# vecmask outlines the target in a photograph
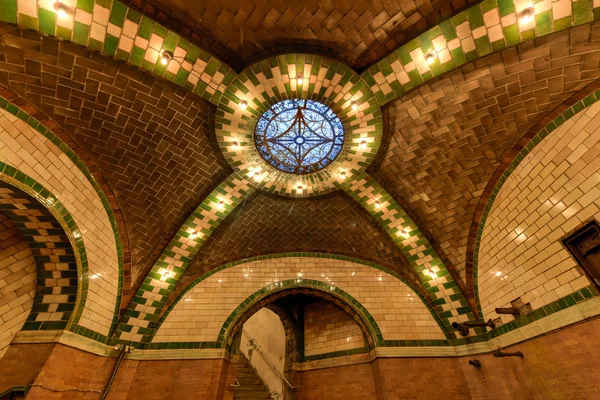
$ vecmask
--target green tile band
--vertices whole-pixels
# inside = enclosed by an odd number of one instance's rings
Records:
[[[77,297],[76,304],[66,328],[75,333],[84,329],[78,325],[81,319],[86,304],[89,284],[88,265],[85,246],[81,232],[77,226],[74,219],[67,209],[58,198],[42,185],[21,171],[3,162],[0,162],[0,180],[21,190],[32,197],[47,209],[58,222],[71,242],[79,271],[80,283],[77,289]],[[54,324],[31,324],[24,327],[28,329],[63,329],[63,325],[59,326]],[[107,336],[88,330],[90,336],[86,336],[103,343],[107,343]]]
[[[528,141],[514,158],[497,182],[488,199],[484,208],[479,224],[475,241],[473,257],[473,274],[474,290],[478,308],[479,315],[483,315],[479,293],[479,288],[477,283],[478,277],[479,253],[483,233],[488,216],[493,207],[494,203],[504,184],[516,168],[534,148],[540,144],[549,135],[567,121],[577,114],[584,111],[600,99],[600,89],[575,103],[564,111],[550,122]]]
[[[378,264],[356,258],[326,253],[300,252],[302,253],[279,253],[242,259],[222,265],[207,272],[193,281],[179,294],[162,315],[153,329],[148,341],[151,343],[156,333],[162,324],[176,306],[194,287],[213,275],[226,269],[240,265],[260,261],[287,258],[295,258],[299,257],[306,258],[311,258],[332,259],[350,262],[370,267],[379,270],[396,278],[414,292],[425,306],[442,331],[444,331],[444,326],[440,318],[428,300],[407,280],[395,272]]]
[[[81,171],[97,194],[100,199],[109,219],[115,239],[118,262],[118,292],[110,333],[116,328],[120,309],[123,289],[124,259],[123,250],[119,228],[114,214],[107,196],[87,166],[76,154],[72,149],[57,136],[52,133],[49,129],[26,112],[0,95],[0,108],[5,110],[17,117],[27,124],[50,141],[64,153],[75,166]]]

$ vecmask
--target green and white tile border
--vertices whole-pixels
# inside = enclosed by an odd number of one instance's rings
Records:
[[[600,19],[600,3],[595,0],[485,0],[480,3],[450,18],[399,48],[377,63],[366,70],[361,76],[373,89],[377,98],[382,105],[401,96],[410,90],[446,72],[490,54],[532,39],[580,25],[586,24]],[[518,18],[522,10],[532,5],[535,9],[535,16],[526,24]],[[425,55],[432,53],[436,56],[433,63],[429,66],[425,61]]]
[[[90,330],[79,325],[86,303],[89,283],[87,255],[81,232],[77,226],[73,217],[56,196],[36,181],[19,170],[3,162],[0,162],[0,180],[5,182],[23,191],[40,203],[55,217],[62,227],[71,244],[77,261],[79,281],[75,311],[72,314],[66,329],[96,341],[103,343],[107,342],[106,336]],[[38,328],[43,330],[47,329],[52,330],[57,328],[54,325],[42,326]]]
[[[451,340],[456,337],[455,333],[451,326],[452,322],[459,321],[474,320],[474,316],[468,304],[461,291],[435,250],[427,239],[398,203],[393,198],[372,176],[365,172],[352,181],[343,183],[340,187],[369,212],[374,219],[378,221],[404,255],[419,277],[430,298],[431,305],[435,308],[437,314],[443,321],[442,329]]]
[[[355,263],[367,266],[384,272],[394,277],[399,280],[415,293],[426,307],[444,333],[445,332],[443,322],[430,302],[413,284],[395,272],[378,264],[356,258],[325,253],[300,252],[302,253],[283,253],[260,256],[243,259],[228,263],[211,270],[196,279],[183,290],[169,306],[167,310],[161,315],[159,320],[155,326],[148,342],[151,343],[154,336],[159,328],[179,302],[184,299],[189,291],[193,290],[194,287],[213,275],[223,270],[239,265],[265,260],[300,257],[309,258],[317,258],[341,260]],[[386,340],[380,339],[378,343],[398,346],[407,345],[444,345],[445,341],[434,340],[428,341],[408,341]],[[322,290],[335,293],[342,293],[343,291],[334,285],[326,285]],[[359,303],[350,294],[346,293],[340,299],[350,304]],[[178,345],[167,343],[159,343],[161,344],[149,345],[153,348],[159,345],[163,348],[172,348]],[[278,289],[278,285],[273,284],[265,288]],[[285,288],[292,288],[295,286],[291,285]]]
[[[288,54],[267,59],[248,67],[232,81],[218,106],[215,124],[218,143],[227,161],[237,171],[243,170],[248,171],[248,180],[262,183],[263,190],[283,196],[306,197],[328,193],[337,190],[336,183],[360,174],[370,165],[380,146],[383,126],[381,107],[364,80],[349,67],[339,62],[321,56],[301,54]],[[345,134],[344,148],[338,158],[324,169],[313,174],[299,175],[285,173],[270,166],[259,154],[254,144],[254,132],[257,121],[272,105],[282,100],[295,98],[310,99],[324,104],[333,110],[343,123]],[[245,110],[238,106],[241,101],[246,101],[248,106]],[[297,84],[297,76],[302,76],[303,84]],[[358,105],[355,111],[352,106],[353,101]],[[237,149],[232,145],[237,142]]]
[[[495,200],[505,183],[516,168],[534,148],[538,145],[549,135],[567,121],[578,113],[583,111],[599,100],[600,100],[600,90],[595,92],[578,101],[555,118],[530,139],[528,143],[523,147],[508,166],[497,182],[488,199],[482,214],[477,231],[474,248],[473,263],[473,273],[474,291],[477,302],[479,315],[483,315],[479,295],[479,290],[477,281],[478,277],[478,269],[479,253],[481,241],[488,215],[492,209]],[[591,290],[596,291],[593,287]]]
[[[116,328],[119,316],[123,289],[124,271],[124,257],[123,250],[119,228],[108,198],[86,164],[78,157],[72,149],[57,136],[41,123],[26,112],[0,95],[0,108],[7,111],[29,125],[33,129],[50,141],[64,153],[67,157],[83,174],[90,183],[100,199],[109,219],[115,239],[118,262],[118,279],[117,298],[115,304],[115,308],[110,333]],[[88,334],[93,336],[93,332]]]
[[[166,302],[199,250],[207,239],[227,216],[252,193],[256,190],[243,175],[234,172],[206,197],[186,221],[166,247],[132,299],[114,334],[114,343],[132,342],[143,343],[147,342],[154,326],[159,319]]]

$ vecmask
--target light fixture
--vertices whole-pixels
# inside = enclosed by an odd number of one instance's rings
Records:
[[[519,16],[522,23],[525,24],[529,23],[532,17],[534,16],[535,10],[534,8],[530,6],[522,10]]]
[[[245,100],[241,100],[239,103],[239,107],[244,110],[248,107],[248,102]]]
[[[224,208],[224,201],[222,200],[218,202],[217,207],[218,209],[223,210]]]
[[[189,238],[189,240],[195,240],[197,238],[197,234],[194,230],[194,232],[190,233]]]
[[[161,274],[163,279],[165,279],[169,278],[169,276],[170,272],[167,270],[166,270],[161,273],[163,274]]]
[[[356,102],[352,102],[351,105],[352,110],[357,111],[358,109],[358,104]]]
[[[302,191],[303,187],[303,185],[299,184],[297,186],[297,190],[300,191]]]
[[[239,142],[235,141],[233,141],[231,147],[231,148],[233,151],[237,151],[239,148]]]
[[[432,51],[427,54],[426,53],[425,60],[428,65],[432,65],[434,62],[436,57],[435,52]]]
[[[381,207],[381,203],[380,200],[376,200],[375,202],[375,206],[376,208],[380,208]]]
[[[163,51],[160,57],[160,61],[162,65],[168,65],[169,63],[172,59],[173,58],[173,54],[171,52],[164,50]]]
[[[69,8],[63,3],[57,0],[54,4],[54,8],[59,18],[65,18],[69,13]]]
[[[424,274],[430,276],[430,278],[434,279],[438,277],[437,276],[436,272],[432,270],[429,268],[427,268],[424,272]]]
[[[359,146],[361,149],[365,149],[367,147],[367,143],[366,140],[362,140],[364,141],[361,141]]]
[[[297,85],[302,85],[303,83],[303,77],[300,75],[298,75],[296,79]]]
[[[409,238],[410,234],[409,236],[409,231],[407,229],[403,229],[401,232],[401,235],[405,238]]]
[[[345,179],[346,177],[346,172],[345,170],[341,170],[339,174],[342,179]]]

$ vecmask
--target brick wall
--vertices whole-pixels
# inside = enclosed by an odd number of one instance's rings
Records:
[[[36,267],[34,258],[29,245],[13,222],[4,214],[0,212],[0,360],[15,334],[21,329],[31,310],[36,292]]]
[[[323,301],[319,301],[305,306],[304,329],[305,356],[328,353],[338,351],[360,348],[365,346],[363,335],[361,329],[350,315],[331,302]]]
[[[600,103],[596,103],[584,111],[576,115],[550,134],[529,153],[515,169],[503,185],[494,202],[482,234],[479,256],[479,285],[481,305],[485,318],[498,318],[493,308],[510,306],[510,302],[520,297],[526,303],[530,302],[535,310],[590,284],[587,278],[580,273],[574,260],[562,245],[560,239],[590,217],[600,218],[600,115]],[[502,320],[509,321],[513,319],[505,314]]]
[[[49,356],[55,348],[55,344],[51,343],[47,344],[14,344],[9,346],[0,360],[0,393],[15,386],[22,386],[27,385],[35,381],[39,373],[45,365]]]
[[[362,364],[307,371],[301,373],[301,388],[299,392],[298,400],[323,400],[321,399],[336,400],[340,399],[347,400],[358,400],[377,399],[375,383],[371,364]]]

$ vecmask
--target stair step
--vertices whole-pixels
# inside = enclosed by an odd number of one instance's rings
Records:
[[[234,399],[239,399],[237,398],[246,399],[266,399],[271,398],[270,394],[268,392],[264,391],[249,391],[241,392],[235,391],[234,394]]]
[[[251,385],[245,384],[240,383],[240,386],[235,388],[234,390],[237,391],[266,391],[265,387],[262,383],[258,384]]]
[[[253,384],[262,384],[262,382],[259,378],[253,377],[240,377],[238,376],[237,378],[239,383],[242,384],[246,385],[248,384],[252,385]]]

